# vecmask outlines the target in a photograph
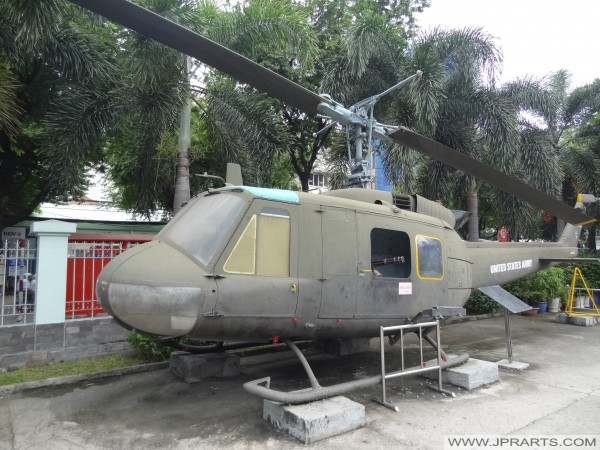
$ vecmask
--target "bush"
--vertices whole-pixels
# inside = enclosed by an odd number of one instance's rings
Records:
[[[134,331],[129,333],[126,340],[130,343],[134,350],[136,355],[146,362],[156,362],[165,361],[168,359],[172,349],[165,344],[162,339],[156,336],[153,336]]]
[[[494,300],[479,290],[475,290],[470,296],[467,301],[465,305],[468,313],[473,314],[487,314],[497,312],[501,310],[502,306]]]
[[[575,267],[579,267],[589,288],[600,289],[600,263],[567,263],[560,266],[564,269],[565,275],[565,283],[570,285],[571,284],[573,272]],[[579,253],[579,257],[586,258],[600,258],[600,252],[596,251],[585,250],[581,249]],[[583,287],[583,285],[579,279],[577,287]]]
[[[559,267],[552,267],[527,276],[513,282],[507,284],[503,287],[518,298],[528,303],[547,301],[552,298],[558,297],[562,300],[566,299],[567,291],[565,281],[565,274],[563,269]]]

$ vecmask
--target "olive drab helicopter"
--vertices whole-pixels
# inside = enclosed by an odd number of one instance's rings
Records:
[[[485,181],[569,222],[556,243],[463,241],[455,229],[461,223],[450,209],[422,197],[365,189],[346,189],[317,194],[244,186],[238,175],[237,181],[195,196],[151,242],[125,251],[106,266],[98,278],[97,295],[102,307],[123,326],[165,337],[188,336],[194,339],[210,341],[236,341],[284,340],[297,355],[311,378],[310,367],[293,341],[369,337],[379,336],[380,326],[394,326],[460,312],[473,289],[492,287],[501,293],[500,285],[538,271],[559,261],[576,258],[580,225],[594,220],[584,213],[584,204],[598,201],[592,195],[580,195],[574,209],[510,176],[402,126],[390,126],[379,123],[371,116],[375,97],[347,109],[326,95],[316,94],[222,46],[126,0],[70,0],[76,4],[145,35],[232,76],[312,116],[324,116],[347,129],[354,138],[356,153],[351,179],[363,183],[367,177],[361,144],[365,135],[409,147]],[[316,386],[304,398],[286,397],[285,402],[308,401],[340,393],[358,386],[342,383],[329,390]],[[245,387],[254,394],[281,401],[281,397],[271,395],[269,387]],[[446,361],[448,366],[465,360],[459,358]]]

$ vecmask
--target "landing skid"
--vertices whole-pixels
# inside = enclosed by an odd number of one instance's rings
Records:
[[[220,353],[232,350],[237,350],[247,348],[254,346],[261,346],[271,344],[272,341],[256,342],[231,342],[227,343],[223,342],[207,342],[202,345],[187,343],[182,343],[179,337],[175,338],[163,339],[164,344],[172,348],[190,353],[197,354]]]
[[[244,384],[243,387],[247,392],[263,399],[286,404],[297,404],[310,402],[347,393],[354,390],[366,387],[374,386],[385,383],[385,376],[379,375],[337,384],[325,387],[320,385],[305,357],[293,341],[286,339],[284,343],[293,351],[300,361],[310,381],[311,387],[303,390],[289,392],[277,391],[270,388],[271,377],[267,377],[251,381]],[[469,354],[464,354],[457,357],[451,358],[446,357],[440,360],[440,368],[448,368],[465,362],[469,359]],[[405,370],[406,374],[410,371],[413,373],[423,372],[423,366]],[[387,404],[384,397],[383,402]],[[437,344],[434,348],[438,349]]]

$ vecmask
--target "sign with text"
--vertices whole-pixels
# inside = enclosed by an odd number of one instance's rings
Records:
[[[27,231],[26,227],[6,227],[2,232],[1,239],[2,241],[9,240],[23,240],[27,238]]]

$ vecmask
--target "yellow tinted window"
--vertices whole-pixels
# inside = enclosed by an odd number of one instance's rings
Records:
[[[256,248],[257,220],[256,215],[253,215],[226,262],[224,266],[224,270],[229,273],[250,274],[255,274],[255,260]]]
[[[257,275],[277,276],[286,277],[290,274],[290,219],[288,211],[271,208],[265,208],[260,216],[258,230]]]
[[[436,238],[421,235],[417,235],[416,239],[417,243],[417,273],[420,279],[439,280],[443,279],[443,271],[442,248],[441,241]]]

